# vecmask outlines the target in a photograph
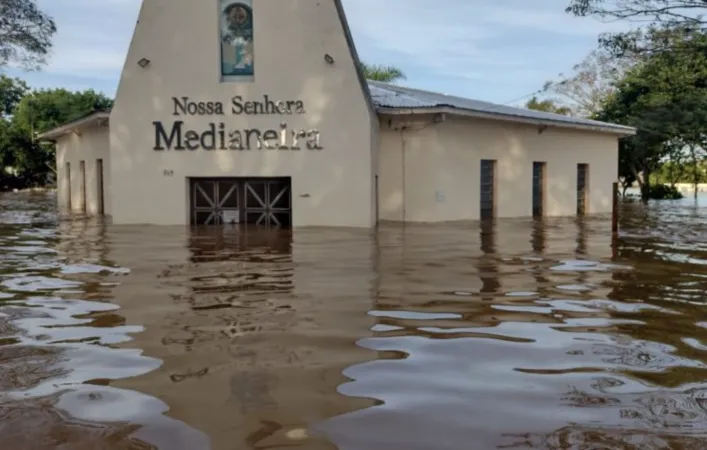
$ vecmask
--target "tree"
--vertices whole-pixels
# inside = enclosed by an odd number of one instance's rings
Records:
[[[23,97],[29,90],[29,88],[25,82],[18,78],[11,78],[4,75],[0,75],[0,119],[12,115],[13,110]]]
[[[557,105],[554,101],[546,99],[547,100],[539,100],[535,95],[526,103],[525,107],[528,109],[558,114],[565,115],[571,115],[572,110],[568,107]]]
[[[633,147],[633,142],[628,139],[619,140],[619,182],[622,188],[622,196],[625,197],[628,188],[638,181],[638,174],[636,158],[636,153]]]
[[[658,182],[665,183],[667,182],[670,186],[674,186],[679,182],[684,179],[688,169],[688,156],[682,147],[682,143],[673,141],[667,145],[667,150],[666,159],[661,165],[657,174],[657,178]]]
[[[625,77],[616,85],[616,90],[604,103],[602,110],[596,115],[595,119],[615,122],[633,126],[638,129],[636,136],[630,138],[623,144],[624,154],[620,163],[623,175],[633,175],[639,184],[643,198],[647,199],[650,192],[650,174],[659,168],[662,163],[677,151],[683,152],[696,167],[700,166],[701,148],[707,148],[707,71],[707,52],[689,54],[684,52],[661,51],[645,57],[627,72]],[[689,36],[692,42],[707,49],[707,34]],[[678,31],[672,35],[668,44],[678,46],[685,35]]]
[[[705,181],[705,172],[702,163],[705,159],[705,150],[701,145],[695,142],[688,142],[687,147],[687,152],[690,162],[689,164],[690,180],[693,186],[693,191],[694,199],[697,200],[699,191],[698,186],[701,182]]]
[[[707,11],[707,3],[703,0],[571,0],[566,12],[582,17],[589,16],[601,19],[633,21],[648,24],[643,28],[623,33],[605,34],[600,37],[600,43],[615,54],[647,54],[657,51],[664,51],[668,49],[670,43],[675,44],[666,35],[672,34],[677,28],[681,28],[685,34],[702,33],[707,27],[707,22],[700,16]]]
[[[365,77],[370,80],[390,83],[406,79],[406,75],[402,71],[402,70],[393,66],[377,65],[369,65],[361,62],[361,66]]]
[[[107,110],[113,106],[113,100],[91,89],[80,92],[76,92],[63,89],[45,89],[32,92],[24,96],[14,109],[13,124],[27,132],[41,133],[94,111]]]
[[[568,106],[572,110],[572,115],[582,117],[590,117],[601,110],[602,102],[614,91],[616,83],[623,78],[626,72],[635,62],[635,58],[623,57],[617,57],[604,49],[600,48],[593,51],[581,62],[573,66],[571,75],[559,74],[559,81],[548,81],[542,89],[545,94],[553,96],[557,102]]]
[[[26,93],[14,107],[10,117],[0,118],[0,189],[19,188],[43,184],[54,161],[54,146],[48,143],[38,142],[34,134],[48,130],[97,110],[106,110],[112,106],[113,101],[104,95],[91,90],[80,92],[73,92],[63,89],[51,89]],[[12,167],[16,175],[12,176],[4,171],[8,167]]]
[[[53,19],[41,11],[38,7],[35,0],[0,0],[0,68],[10,63],[15,63],[28,70],[36,69],[45,64],[47,56],[52,46],[52,39],[57,30]]]
[[[674,136],[668,145],[673,149],[668,155],[668,161],[682,166],[682,176],[688,180],[694,187],[694,198],[698,196],[698,184],[706,180],[703,165],[707,156],[704,149],[707,145],[707,89],[703,88],[685,93],[674,99],[676,111],[672,118],[673,128],[670,133]]]
[[[570,4],[565,10],[579,16],[596,16],[601,18],[618,19],[633,19],[644,20],[648,19],[658,22],[683,22],[688,21],[698,23],[702,22],[701,18],[695,16],[705,10],[706,6],[704,0],[571,0]]]
[[[8,119],[0,118],[0,190],[5,190],[30,186],[38,184],[37,180],[41,181],[42,175],[47,172],[46,167],[34,173],[24,170],[24,167],[31,165],[30,160],[35,158],[41,154],[36,143],[32,142],[30,136],[18,128]]]
[[[675,111],[679,106],[658,90],[651,92],[649,77],[642,69],[632,74],[620,84],[617,92],[609,98],[601,112],[593,118],[599,120],[620,123],[638,128],[637,134],[622,141],[620,148],[619,160],[620,178],[637,181],[641,191],[641,197],[646,201],[650,196],[650,174],[657,170],[671,150],[669,144],[674,132],[670,129]],[[625,193],[626,184],[622,181]]]

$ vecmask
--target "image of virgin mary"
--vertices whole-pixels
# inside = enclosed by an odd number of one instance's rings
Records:
[[[230,2],[222,11],[221,20],[222,76],[253,75],[253,15],[251,7],[241,2]]]

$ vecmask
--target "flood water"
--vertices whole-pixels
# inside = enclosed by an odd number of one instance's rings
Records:
[[[707,441],[707,209],[695,206],[694,200],[623,205],[620,237],[612,240],[609,217],[548,220],[500,220],[494,227],[476,223],[433,226],[384,226],[377,232],[320,228],[285,233],[141,226],[108,226],[94,219],[56,219],[54,194],[13,194],[0,196],[0,449],[126,449],[204,450],[277,449],[406,450],[563,449],[704,449]]]

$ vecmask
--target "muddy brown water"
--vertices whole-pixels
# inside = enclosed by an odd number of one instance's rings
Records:
[[[374,450],[563,449],[702,449],[707,447],[707,212],[692,201],[623,205],[620,237],[612,240],[609,218],[498,221],[495,225],[382,226],[378,232],[320,228],[288,233],[144,226],[110,226],[93,219],[57,219],[53,194],[12,194],[0,196],[0,449],[163,449],[167,450],[308,449]]]

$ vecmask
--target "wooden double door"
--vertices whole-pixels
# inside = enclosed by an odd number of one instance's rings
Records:
[[[292,222],[292,211],[291,178],[192,178],[190,182],[190,189],[191,221],[192,225],[213,225],[246,224],[268,227],[276,227],[289,228]]]

